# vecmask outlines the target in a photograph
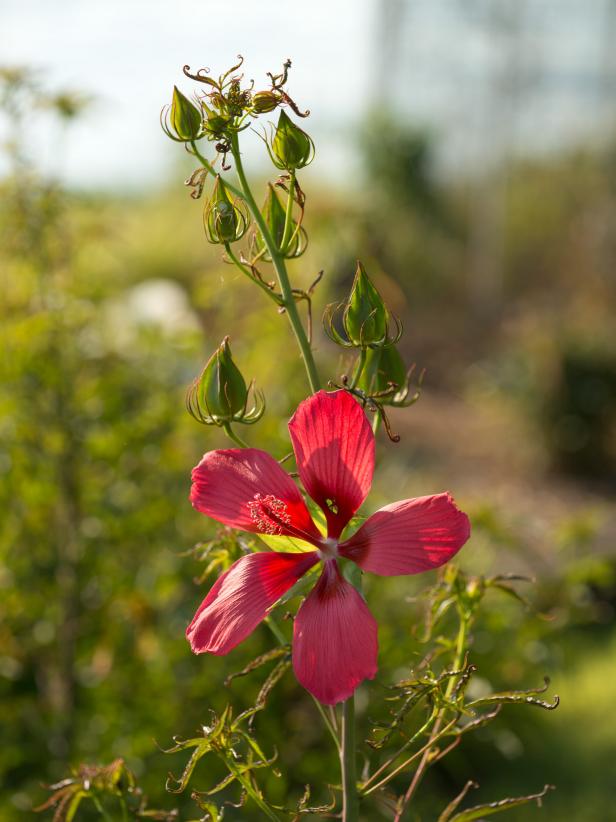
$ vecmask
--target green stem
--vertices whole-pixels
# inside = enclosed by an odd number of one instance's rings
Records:
[[[376,435],[380,427],[381,421],[381,417],[380,413],[376,412],[374,416],[372,423],[372,429],[374,434]]]
[[[280,645],[283,646],[288,644],[286,639],[282,631],[278,625],[274,617],[270,614],[265,620],[266,623],[272,633]]]
[[[94,794],[90,794],[93,803],[103,819],[112,822],[111,818],[104,809],[98,798]]]
[[[343,822],[356,822],[359,818],[359,803],[357,789],[355,732],[355,717],[354,694],[343,703],[342,734],[341,765],[343,796],[343,807],[342,816]]]
[[[215,177],[218,173],[210,161],[207,160],[199,151],[195,142],[191,140],[192,152],[202,164],[207,171]],[[242,191],[236,186],[226,179],[224,180],[225,187],[237,197],[243,197]]]
[[[453,664],[453,670],[460,670],[463,666],[466,649],[467,635],[469,624],[469,620],[466,614],[460,614],[460,623],[456,643],[455,657]],[[445,693],[445,699],[447,700],[451,697],[457,681],[457,677],[451,677],[447,685]]]
[[[295,186],[295,178],[296,174],[295,170],[290,171],[289,189],[286,207],[285,222],[282,239],[280,245],[280,251],[281,255],[285,254],[291,238],[293,224],[292,219],[293,205],[294,199],[293,194]]]
[[[371,786],[413,743],[427,731],[437,718],[437,711],[435,710],[430,715],[427,720],[407,741],[374,772],[361,787],[362,794],[368,795],[373,789]],[[391,774],[386,779],[391,778]],[[379,785],[384,784],[380,781]]]
[[[240,438],[232,429],[230,423],[224,422],[222,427],[229,438],[238,445],[242,448],[247,448],[250,446]]]
[[[261,281],[258,277],[254,276],[249,268],[240,262],[233,252],[229,243],[225,243],[225,249],[227,254],[231,260],[236,266],[250,281],[258,286],[275,302],[279,304],[276,294],[269,288],[265,282]]]
[[[253,787],[250,778],[248,778],[232,764],[228,758],[222,756],[222,758],[230,772],[234,774],[236,778],[244,788],[246,792],[264,813],[267,817],[275,822],[279,822],[279,818],[272,810]]]
[[[432,746],[438,737],[442,726],[447,706],[445,705],[439,711],[427,745],[421,760],[394,819],[394,822],[400,822],[407,806],[418,787],[430,763],[430,755]],[[469,625],[469,618],[467,614],[460,613],[460,623],[456,643],[455,655],[453,665],[453,670],[459,670],[463,665]],[[444,695],[445,703],[449,701],[456,685],[457,677],[453,676],[449,679]],[[458,719],[454,718],[450,725]]]
[[[427,743],[398,766],[378,783],[370,787],[364,794],[366,796],[378,790],[386,785],[396,776],[407,768],[415,759],[422,754],[426,757],[430,756],[434,743],[446,735],[453,726],[457,722],[458,716],[456,716],[443,728],[436,733],[436,725]],[[399,820],[404,810],[404,805],[397,813],[395,820]]]
[[[359,357],[356,366],[352,379],[351,383],[349,387],[354,390],[364,369],[366,363],[367,355],[367,348],[361,348]]]
[[[233,134],[231,142],[232,146],[232,151],[241,188],[241,195],[245,200],[266,246],[277,275],[285,309],[297,340],[305,366],[310,386],[313,393],[320,389],[320,381],[309,342],[301,321],[286,269],[284,260],[275,244],[249,187],[242,164],[237,134]]]

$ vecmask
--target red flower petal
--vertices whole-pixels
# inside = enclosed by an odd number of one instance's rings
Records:
[[[328,537],[338,538],[349,520],[362,504],[371,486],[374,464],[374,435],[364,412],[356,400],[346,391],[340,390],[328,393],[321,390],[300,404],[289,424],[289,428],[301,481],[307,491],[323,510],[328,520]]]
[[[252,553],[240,558],[216,582],[199,608],[186,631],[186,636],[195,654],[209,652],[219,655],[226,654],[247,637],[265,617],[269,608],[307,571],[319,560],[316,552],[292,554],[274,552]]]
[[[364,679],[372,679],[376,675],[378,646],[376,622],[358,591],[341,576],[336,561],[328,561],[315,587],[300,608],[294,622],[293,665],[297,680],[322,703],[332,705],[349,698]]]
[[[470,525],[467,515],[460,511],[448,493],[396,502],[384,507],[371,516],[352,537],[339,546],[339,554],[355,561],[363,570],[386,576],[414,574],[438,567],[452,558],[468,539],[470,535]]]
[[[287,535],[301,538],[318,545],[322,538],[314,523],[299,491],[292,479],[269,454],[258,449],[229,449],[208,452],[193,470],[190,501],[197,510],[229,526],[247,531]]]

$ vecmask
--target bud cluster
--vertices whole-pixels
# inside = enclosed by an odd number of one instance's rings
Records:
[[[195,95],[194,102],[189,99],[175,86],[171,105],[164,108],[161,114],[161,123],[164,131],[172,140],[189,144],[205,138],[216,143],[216,150],[224,156],[229,152],[233,136],[248,127],[249,119],[273,112],[277,107],[288,106],[300,117],[305,117],[310,112],[301,112],[284,88],[287,81],[290,61],[285,62],[283,72],[278,75],[270,74],[271,87],[254,92],[254,80],[246,87],[242,87],[243,74],[236,74],[243,62],[241,55],[238,63],[216,79],[212,76],[207,68],[201,69],[195,74],[191,73],[189,66],[184,66],[184,74],[191,79],[208,87],[209,91]],[[285,112],[281,110],[278,125],[270,141],[266,141],[272,160],[277,167],[288,171],[304,167],[311,161],[314,155],[314,145],[310,137],[290,120]]]

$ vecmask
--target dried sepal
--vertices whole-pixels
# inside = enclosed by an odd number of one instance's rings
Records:
[[[450,816],[445,817],[446,822],[471,822],[474,820],[479,820],[489,815],[493,815],[509,809],[534,802],[540,807],[542,806],[542,801],[550,791],[555,789],[553,785],[546,784],[541,792],[518,797],[510,797],[493,802],[480,804]]]

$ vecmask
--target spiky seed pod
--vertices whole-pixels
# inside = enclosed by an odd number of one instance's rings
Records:
[[[362,264],[358,261],[354,280],[349,299],[343,314],[343,324],[345,332],[350,342],[355,346],[364,347],[383,344],[387,338],[388,320],[388,312],[379,293],[370,280]]]
[[[202,117],[200,112],[179,90],[175,85],[174,90],[170,118],[171,124],[179,138],[186,141],[197,139],[201,131]]]
[[[265,411],[265,401],[262,393],[255,390],[253,381],[248,387],[240,371],[233,360],[229,344],[229,338],[226,336],[206,364],[200,376],[191,385],[187,392],[186,399],[187,410],[198,422],[208,425],[225,426],[232,422],[250,425],[258,421]],[[252,388],[254,405],[248,409],[249,396]]]
[[[252,113],[259,115],[259,114],[268,113],[274,110],[281,103],[281,96],[273,91],[260,91],[253,94],[251,100],[251,106],[250,106]]]
[[[246,407],[247,391],[246,383],[240,371],[233,361],[229,344],[229,338],[225,337],[206,365],[199,381],[199,400],[208,410],[211,416],[220,420],[230,421],[239,412]]]
[[[379,293],[370,280],[362,264],[358,261],[352,288],[348,299],[344,302],[327,306],[323,318],[324,328],[329,337],[338,345],[349,348],[380,348],[396,344],[402,335],[402,326],[399,320],[388,311]],[[336,327],[340,321],[344,334],[339,333]],[[337,320],[341,313],[341,321]]]
[[[204,210],[204,225],[206,236],[209,242],[216,244],[232,243],[238,241],[245,234],[250,222],[246,205],[239,197],[232,201],[222,178],[217,174],[211,199],[207,203]]]
[[[165,107],[161,113],[161,125],[168,137],[178,142],[188,142],[199,139],[203,136],[202,127],[202,116],[200,111],[175,85],[171,105]]]
[[[268,187],[268,193],[261,212],[277,249],[281,251],[286,219],[286,213],[274,186],[270,183]],[[302,227],[298,227],[296,222],[291,220],[290,239],[284,252],[284,258],[291,259],[301,256],[307,247],[307,236],[305,231]],[[257,231],[255,235],[255,245],[258,252],[262,252],[263,259],[270,260],[261,234]]]
[[[315,154],[314,143],[308,134],[292,122],[284,110],[281,109],[277,126],[270,144],[267,144],[272,162],[279,168],[290,172],[307,166],[312,160]]]

